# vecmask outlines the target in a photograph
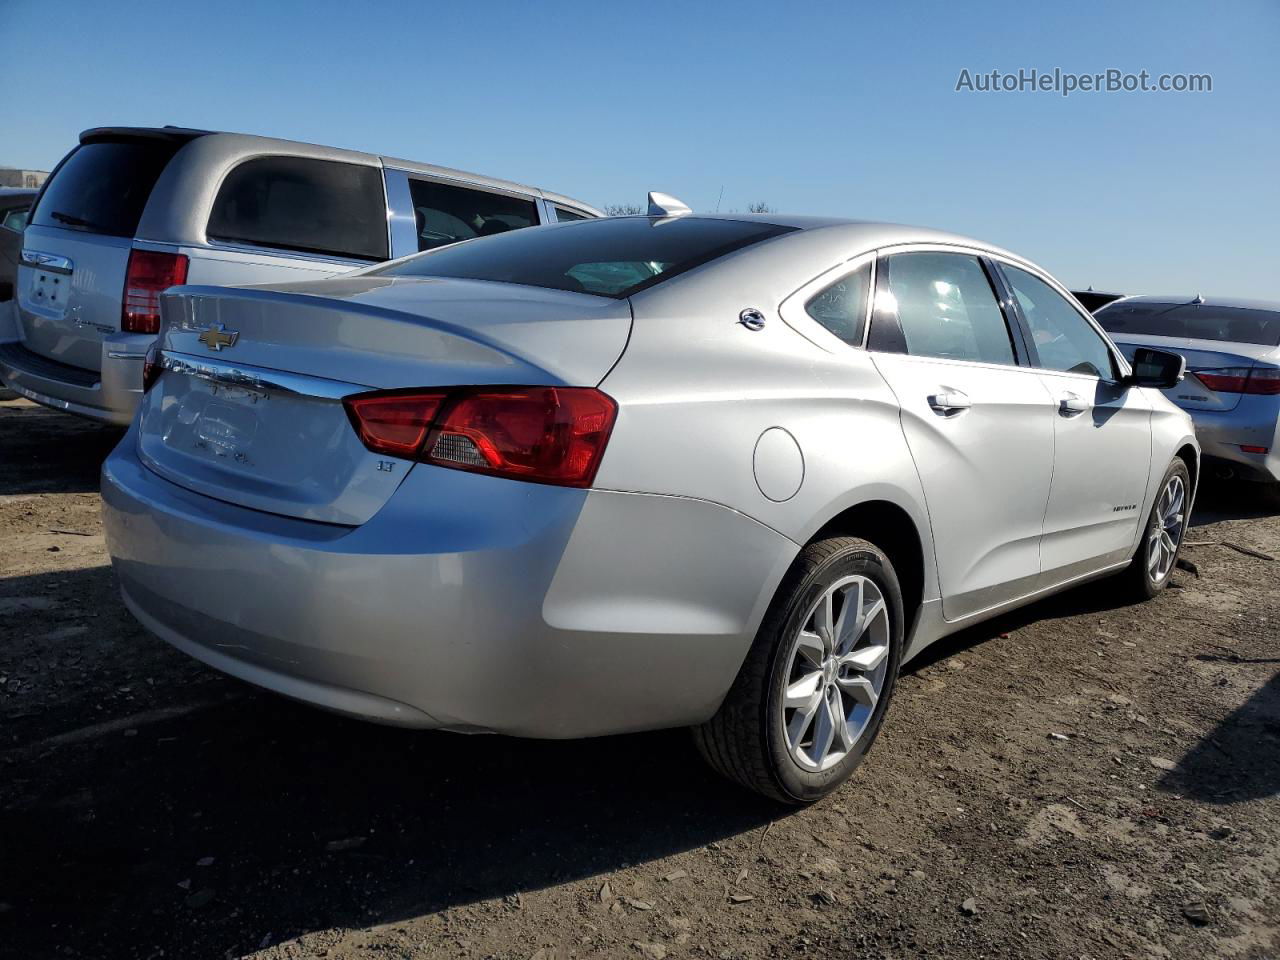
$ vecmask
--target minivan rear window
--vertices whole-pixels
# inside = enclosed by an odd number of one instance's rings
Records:
[[[1190,303],[1176,303],[1120,300],[1097,310],[1095,317],[1105,330],[1122,340],[1125,335],[1184,338],[1275,346],[1280,344],[1280,311]]]
[[[134,236],[147,201],[158,178],[181,144],[161,141],[122,141],[118,142],[93,142],[78,146],[59,167],[47,185],[31,218],[32,224],[73,229],[91,233],[130,237]]]
[[[630,217],[596,219],[527,229],[455,244],[370,272],[375,275],[459,278],[502,282],[623,298],[749,245],[786,233],[796,228],[761,222],[689,217],[670,219]]]
[[[380,168],[341,162],[289,156],[265,156],[244,161],[227,175],[215,199],[207,228],[207,236],[219,240],[358,259],[381,260],[388,259],[386,204]]]

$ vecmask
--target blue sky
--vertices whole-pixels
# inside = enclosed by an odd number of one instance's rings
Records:
[[[1038,261],[1068,284],[1134,292],[1199,292],[1280,299],[1280,0],[1087,2],[713,3],[491,2],[151,2],[147,0],[0,0],[0,35],[31,40],[7,45],[0,71],[0,164],[49,168],[84,128],[107,124],[175,124],[269,134],[456,166],[548,187],[599,205],[641,201],[647,189],[665,189],[701,209],[739,209],[758,199],[787,212],[885,219],[951,229],[1002,244]],[[956,93],[958,74],[1033,68],[1086,73],[1107,70],[1212,74],[1213,93]]]

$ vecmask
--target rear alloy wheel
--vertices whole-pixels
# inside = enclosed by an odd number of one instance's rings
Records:
[[[716,770],[754,791],[789,804],[810,803],[833,791],[852,774],[878,733],[901,662],[903,638],[902,594],[893,567],[884,552],[865,540],[841,537],[815,542],[804,548],[780,586],[736,680],[716,716],[693,732],[701,752]]]
[[[791,757],[805,771],[823,771],[836,765],[852,752],[871,721],[883,690],[889,664],[889,618],[887,605],[877,585],[867,577],[855,575],[841,579],[822,593],[792,641],[785,690],[778,706]]]
[[[1188,523],[1191,500],[1191,487],[1189,470],[1179,457],[1170,464],[1161,482],[1137,552],[1131,565],[1125,574],[1130,592],[1139,600],[1152,598],[1167,586],[1172,577]]]

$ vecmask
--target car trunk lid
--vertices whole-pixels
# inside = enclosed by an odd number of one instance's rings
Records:
[[[162,374],[144,398],[138,425],[140,455],[150,468],[172,482],[208,496],[268,512],[331,523],[357,525],[372,517],[398,486],[414,463],[366,450],[349,420],[341,398],[370,390],[500,384],[595,386],[625,348],[631,320],[628,303],[589,295],[467,280],[352,277],[268,287],[178,287],[163,294]]]
[[[1276,352],[1276,348],[1271,346],[1177,337],[1144,336],[1140,338],[1126,339],[1113,333],[1112,337],[1128,359],[1132,360],[1134,350],[1141,346],[1177,353],[1185,357],[1187,374],[1183,382],[1163,392],[1173,403],[1189,411],[1230,411],[1239,404],[1242,394],[1228,390],[1214,389],[1214,375],[1232,371],[1243,373],[1252,369],[1258,361]]]

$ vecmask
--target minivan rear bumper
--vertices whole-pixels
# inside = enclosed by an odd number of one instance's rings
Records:
[[[386,723],[550,738],[577,737],[699,723],[713,714],[737,673],[770,598],[799,547],[775,531],[726,507],[688,498],[566,488],[515,481],[426,465],[415,466],[379,513],[361,526],[338,526],[255,511],[196,494],[152,473],[136,455],[136,427],[127,434],[103,466],[102,497],[107,543],[126,603],[144,626],[176,647],[226,673],[325,709]]]
[[[50,360],[28,349],[20,339],[0,341],[0,381],[21,395],[46,406],[109,424],[127,425],[132,419],[142,395],[142,373],[146,349],[155,337],[149,335],[119,334],[103,340],[101,371],[86,370]]]

